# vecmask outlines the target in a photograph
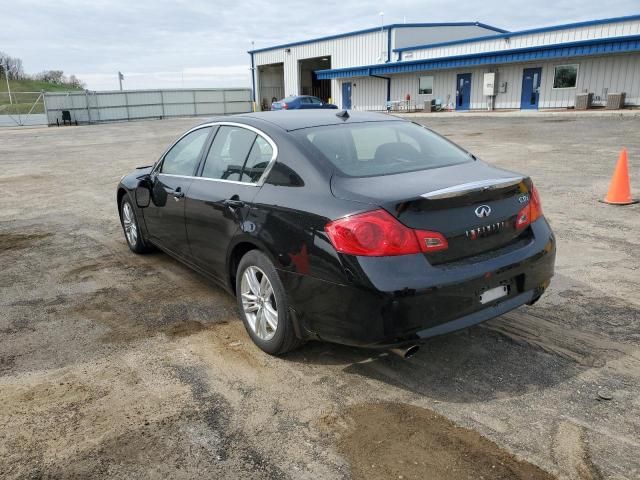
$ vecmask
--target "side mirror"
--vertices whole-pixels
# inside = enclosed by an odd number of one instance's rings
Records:
[[[149,175],[145,175],[139,178],[139,183],[135,191],[135,195],[136,203],[139,208],[145,208],[149,206],[151,198],[151,193],[150,189],[152,188],[150,177]]]

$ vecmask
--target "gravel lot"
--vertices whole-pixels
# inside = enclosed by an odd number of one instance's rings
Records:
[[[261,478],[330,479],[353,478],[503,478],[638,479],[640,473],[640,205],[616,207],[601,204],[620,146],[628,146],[636,197],[640,195],[640,118],[539,117],[521,118],[451,118],[435,115],[421,120],[491,163],[531,174],[541,193],[544,210],[558,236],[557,271],[548,294],[535,307],[525,308],[462,332],[432,340],[408,362],[386,354],[313,342],[284,358],[268,357],[252,345],[236,313],[234,299],[162,253],[137,257],[128,250],[119,224],[114,195],[119,177],[135,167],[152,163],[171,140],[199,120],[187,119],[77,127],[0,130],[0,474],[1,478]]]

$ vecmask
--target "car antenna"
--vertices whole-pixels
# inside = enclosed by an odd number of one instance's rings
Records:
[[[341,110],[340,112],[336,113],[336,116],[346,121],[350,116],[347,110]]]

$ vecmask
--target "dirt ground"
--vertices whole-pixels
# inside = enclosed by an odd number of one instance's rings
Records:
[[[640,205],[619,208],[601,204],[620,146],[628,147],[636,197],[640,195],[640,118],[531,117],[527,118],[444,118],[433,115],[426,123],[491,163],[531,174],[541,193],[544,210],[558,236],[557,273],[546,296],[534,307],[525,307],[477,327],[429,341],[414,358],[406,361],[388,354],[313,342],[283,358],[268,357],[252,345],[237,315],[233,298],[162,253],[137,257],[128,250],[118,221],[114,189],[120,176],[137,166],[152,163],[172,139],[199,120],[187,119],[77,127],[0,130],[0,470],[0,478],[168,478],[365,479],[410,478],[640,479]]]

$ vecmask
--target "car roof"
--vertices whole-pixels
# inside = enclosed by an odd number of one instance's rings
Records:
[[[228,121],[244,119],[249,121],[253,119],[268,122],[285,130],[289,131],[320,126],[350,123],[393,121],[406,121],[400,118],[387,114],[380,113],[348,111],[348,117],[340,116],[345,110],[327,109],[312,109],[310,110],[301,110],[257,112],[235,115],[227,117],[222,117]]]

